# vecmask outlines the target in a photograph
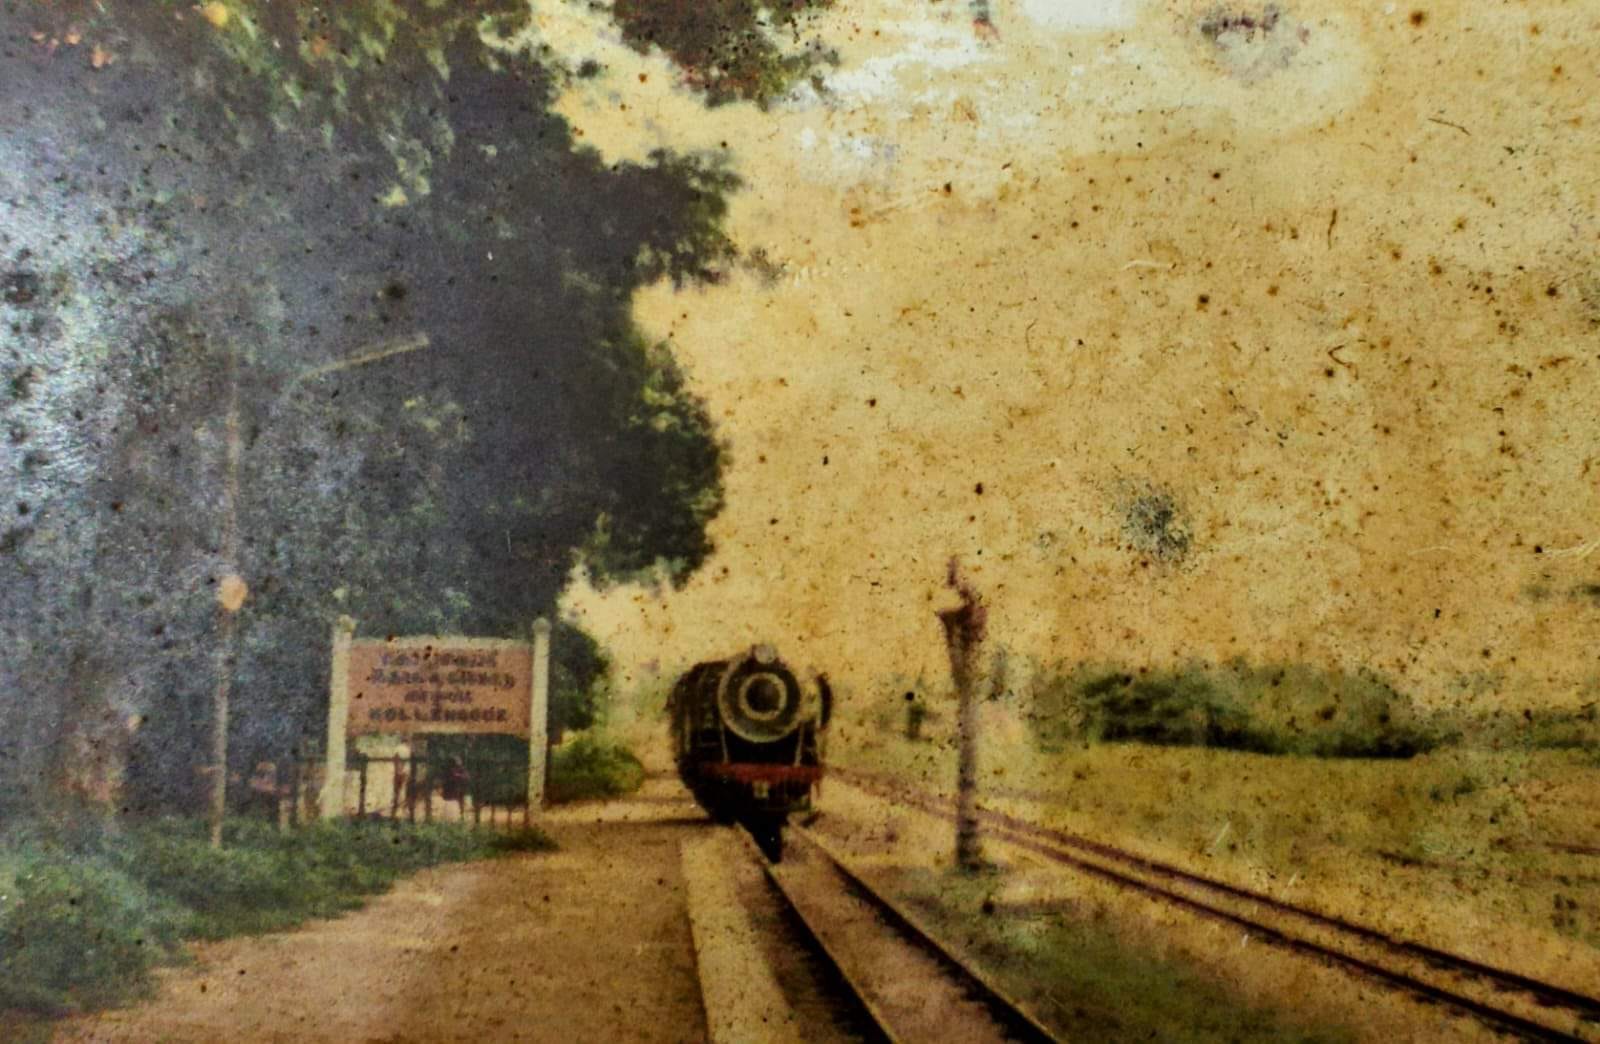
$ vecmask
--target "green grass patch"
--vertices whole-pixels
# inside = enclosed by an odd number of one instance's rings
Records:
[[[406,874],[434,865],[553,847],[547,836],[535,831],[506,834],[473,830],[460,824],[322,823],[284,834],[251,819],[228,823],[223,849],[211,849],[202,823],[184,818],[119,823],[103,833],[78,832],[70,838],[18,837],[0,843],[0,1008],[58,1015],[123,1003],[148,994],[154,967],[181,958],[183,940],[272,931],[353,909]]]
[[[993,875],[970,876],[954,872],[915,871],[902,877],[896,893],[946,938],[957,939],[1016,996],[1026,999],[1064,1038],[1102,1041],[1271,1042],[1343,1042],[1356,1037],[1340,1027],[1308,1026],[1282,1011],[1253,1006],[1188,962],[1148,951],[1117,936],[1109,927],[1069,907],[1011,910],[992,896],[1001,879]]]
[[[56,1013],[94,1008],[136,998],[148,992],[150,969],[177,956],[180,941],[192,927],[191,912],[149,891],[143,883],[106,861],[81,857],[36,844],[27,844],[0,854],[0,1008]]]
[[[585,733],[555,749],[552,756],[548,793],[550,801],[561,802],[618,797],[638,790],[644,781],[645,771],[639,759],[626,747]]]

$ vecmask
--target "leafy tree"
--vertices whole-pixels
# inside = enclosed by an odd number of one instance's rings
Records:
[[[838,63],[836,54],[817,40],[801,41],[804,20],[833,5],[831,0],[615,0],[611,12],[626,41],[641,53],[657,46],[682,68],[687,84],[704,92],[709,105],[742,100],[754,101],[764,107],[791,88],[797,79],[816,76],[817,69]]]
[[[171,803],[193,792],[218,671],[236,678],[233,742],[240,765],[320,733],[330,620],[348,612],[371,634],[421,630],[517,635],[552,605],[577,556],[602,583],[648,574],[680,582],[711,552],[704,526],[722,507],[722,447],[668,345],[649,342],[631,322],[631,294],[645,283],[715,281],[736,254],[720,227],[736,178],[716,161],[661,152],[640,164],[605,164],[550,108],[564,71],[543,53],[505,43],[529,16],[520,1],[362,0],[323,6],[248,0],[202,3],[69,0],[49,5],[0,0],[0,99],[14,116],[0,125],[0,405],[0,475],[11,492],[0,527],[0,639],[19,652],[0,663],[0,686],[19,697],[0,703],[0,793],[28,801],[49,790],[111,801],[129,778],[132,798]],[[234,663],[220,659],[216,584],[233,570],[249,582]],[[561,666],[577,683],[594,664],[594,650],[561,634],[576,659]]]

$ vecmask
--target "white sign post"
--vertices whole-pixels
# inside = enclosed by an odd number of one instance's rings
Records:
[[[327,820],[340,818],[344,811],[344,789],[347,748],[347,730],[350,695],[348,678],[351,646],[356,624],[350,616],[340,616],[333,629],[328,730],[325,754],[325,773],[319,800],[320,818]]]
[[[539,617],[533,625],[533,656],[530,687],[529,746],[526,823],[531,823],[536,810],[542,809],[544,804],[548,749],[550,639],[552,629],[548,620]]]

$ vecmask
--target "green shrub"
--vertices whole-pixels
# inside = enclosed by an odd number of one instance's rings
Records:
[[[1328,670],[1302,665],[1254,665],[1234,660],[1224,665],[1193,664],[1157,672],[1091,664],[1058,670],[1035,686],[1032,716],[1036,738],[1047,748],[1073,741],[1132,742],[1325,757],[1406,757],[1438,747],[1440,736],[1420,722],[1409,700],[1373,672]]]
[[[614,797],[636,791],[642,784],[645,775],[643,765],[626,747],[584,734],[556,749],[552,756],[549,790],[550,800],[558,802]]]
[[[76,857],[62,850],[31,845],[0,856],[0,1007],[60,1014],[117,1003],[139,996],[148,989],[150,968],[176,954],[179,939],[192,927],[186,910],[150,894],[140,883],[117,869],[93,858]]]

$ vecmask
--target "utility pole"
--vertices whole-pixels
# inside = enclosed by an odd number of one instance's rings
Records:
[[[241,452],[238,376],[239,351],[236,345],[230,348],[228,379],[229,397],[225,424],[226,464],[224,479],[223,526],[221,556],[226,573],[220,578],[217,591],[219,610],[219,638],[217,650],[217,678],[214,692],[210,750],[211,780],[208,815],[210,847],[221,848],[228,772],[227,747],[231,685],[237,652],[238,614],[248,594],[248,587],[239,573],[239,535],[238,516],[239,472]]]
[[[960,605],[937,612],[944,630],[958,704],[958,756],[956,846],[956,860],[959,868],[969,872],[981,869],[983,861],[978,832],[976,801],[976,772],[978,717],[975,670],[979,649],[985,635],[986,609],[972,584],[961,577],[958,558],[952,557],[948,564],[947,584],[962,597]]]
[[[220,613],[217,655],[217,679],[214,692],[210,742],[210,785],[208,817],[210,843],[213,848],[221,848],[223,821],[226,813],[227,747],[231,685],[237,661],[238,614],[248,595],[248,585],[240,573],[239,525],[238,506],[242,449],[239,408],[239,346],[230,344],[228,376],[228,405],[225,423],[226,462],[224,479],[221,557],[225,571],[216,590]],[[377,345],[360,354],[301,372],[290,381],[291,389],[302,380],[428,348],[432,342],[424,332],[400,340]]]

